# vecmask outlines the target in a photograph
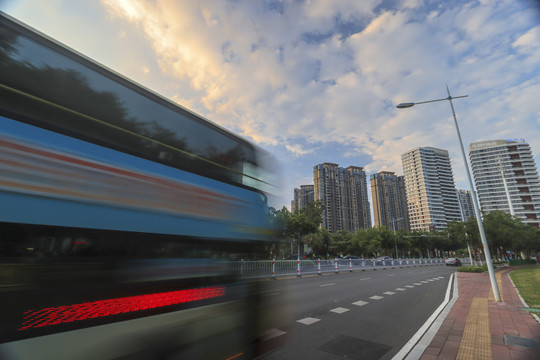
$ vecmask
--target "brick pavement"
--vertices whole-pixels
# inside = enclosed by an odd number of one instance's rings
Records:
[[[496,277],[503,302],[498,303],[494,301],[488,273],[457,273],[458,281],[459,297],[429,345],[419,359],[423,360],[471,359],[484,360],[540,360],[540,325],[530,313],[521,309],[523,306],[508,276],[512,268],[496,269]]]

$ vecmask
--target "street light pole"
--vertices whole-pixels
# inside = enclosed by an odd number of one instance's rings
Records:
[[[499,157],[497,159],[497,163],[498,169],[501,174],[502,180],[503,180],[503,184],[505,191],[510,212],[511,216],[515,216],[515,213],[513,207],[511,198],[507,184],[505,176],[504,169]]]
[[[408,103],[402,103],[396,106],[398,108],[408,108],[413,106],[419,104],[448,100],[450,104],[451,109],[456,130],[460,145],[460,148],[465,166],[468,180],[471,191],[474,209],[482,242],[490,279],[495,300],[500,303],[501,299],[495,276],[491,256],[484,229],[476,193],[474,189],[471,176],[468,165],[459,128],[456,117],[452,99],[463,98],[469,95],[451,97],[447,84],[446,88],[448,96],[447,98],[438,99],[415,103],[412,102]]]
[[[395,222],[404,218],[402,217],[398,219],[394,218],[392,218],[393,231],[394,237],[395,246],[396,254],[396,259],[398,259],[398,253],[397,242],[395,238],[395,231],[396,233],[395,226]]]

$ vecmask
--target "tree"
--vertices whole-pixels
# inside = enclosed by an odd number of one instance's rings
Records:
[[[329,253],[334,256],[343,255],[347,253],[350,246],[352,237],[352,232],[342,230],[335,233],[331,234],[329,249]]]
[[[322,219],[323,206],[321,201],[310,202],[306,207],[292,213],[285,207],[277,214],[279,219],[277,220],[283,227],[283,236],[288,239],[296,240],[299,251],[299,255],[303,254],[304,240],[307,235],[314,234],[318,232]]]

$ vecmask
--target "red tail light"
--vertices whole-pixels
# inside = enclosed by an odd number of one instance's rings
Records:
[[[26,311],[24,317],[22,325],[18,330],[23,330],[76,321],[150,309],[213,298],[220,297],[225,294],[225,287],[208,287],[202,288],[185,290],[143,295],[134,296],[112,299],[100,300],[92,302],[33,310]]]

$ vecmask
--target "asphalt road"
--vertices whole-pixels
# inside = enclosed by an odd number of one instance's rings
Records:
[[[269,296],[287,293],[292,317],[291,327],[284,329],[279,329],[288,340],[285,346],[263,358],[264,360],[305,359],[391,359],[412,337],[443,301],[450,278],[455,269],[439,265],[371,271],[333,274],[276,280]]]

